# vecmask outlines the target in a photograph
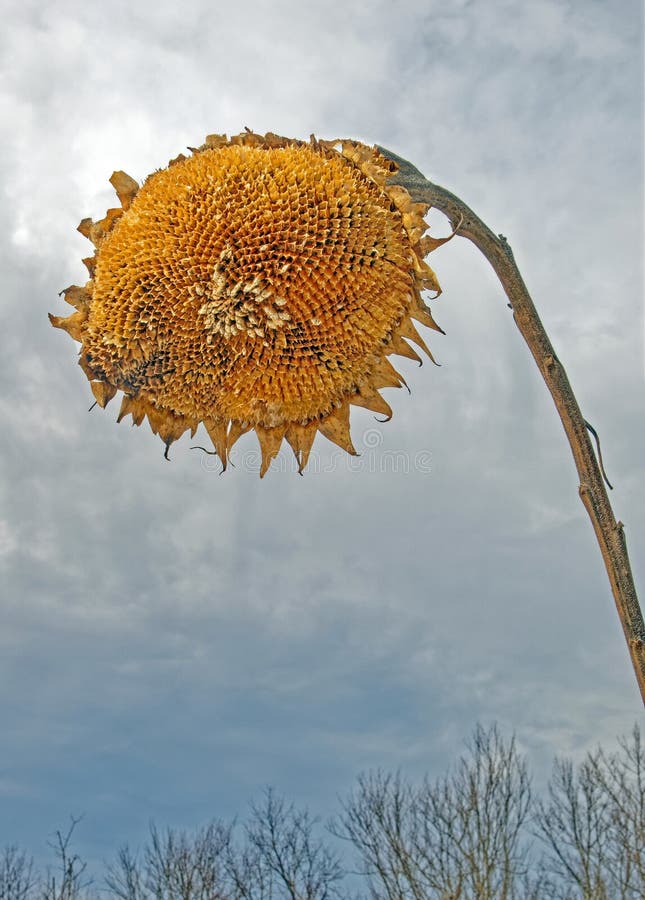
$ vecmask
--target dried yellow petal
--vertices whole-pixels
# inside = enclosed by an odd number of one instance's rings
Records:
[[[130,206],[139,189],[137,181],[122,171],[115,171],[109,179],[116,192],[123,209],[127,210]]]
[[[95,244],[96,253],[84,261],[92,279],[83,287],[71,286],[63,294],[76,311],[68,318],[51,316],[52,324],[66,330],[82,345],[79,361],[101,407],[120,390],[124,395],[118,420],[129,414],[137,425],[145,418],[166,445],[203,422],[225,469],[232,445],[245,431],[254,430],[260,442],[263,476],[286,437],[303,471],[317,431],[354,454],[349,429],[349,404],[364,406],[389,418],[392,410],[377,391],[406,384],[386,358],[393,353],[420,360],[408,339],[430,354],[411,319],[440,331],[420,296],[423,289],[440,290],[435,276],[422,257],[441,242],[425,237],[424,204],[414,203],[403,187],[387,185],[394,165],[376,150],[354,141],[295,141],[274,134],[258,135],[248,131],[236,136],[212,135],[188,158],[181,154],[164,169],[151,174],[142,185],[120,170],[109,178],[122,204],[97,222],[84,218],[78,229]]]

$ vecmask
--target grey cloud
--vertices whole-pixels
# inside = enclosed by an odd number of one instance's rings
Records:
[[[74,230],[78,221],[115,203],[107,178],[116,167],[141,178],[208,132],[267,129],[298,135],[353,136],[387,145],[463,196],[497,229],[506,232],[587,414],[602,434],[604,459],[616,483],[616,513],[627,523],[637,577],[645,576],[638,538],[645,528],[642,476],[643,412],[638,139],[616,141],[641,125],[634,82],[640,71],[629,18],[616,4],[544,2],[513,12],[517,3],[416,4],[236,4],[216,12],[206,3],[102,6],[65,2],[49,13],[38,3],[23,5],[3,33],[4,102],[10,129],[0,149],[3,345],[0,360],[3,472],[0,482],[1,698],[4,716],[1,830],[32,845],[72,812],[87,811],[86,842],[96,855],[141,834],[149,818],[185,823],[240,810],[254,791],[270,782],[323,810],[365,765],[421,769],[448,761],[477,717],[501,720],[545,766],[554,751],[579,751],[629,728],[638,703],[623,643],[559,421],[492,275],[475,253],[456,239],[430,258],[445,291],[432,308],[448,335],[428,338],[442,368],[401,364],[413,393],[390,391],[395,417],[383,426],[361,410],[352,415],[360,460],[341,459],[322,437],[316,445],[317,466],[300,479],[285,460],[261,482],[250,468],[253,439],[240,443],[237,467],[222,476],[184,439],[173,446],[170,465],[150,430],[116,426],[114,406],[86,413],[92,399],[68,336],[49,328],[46,311],[64,312],[56,292],[85,278],[80,261],[89,246]]]

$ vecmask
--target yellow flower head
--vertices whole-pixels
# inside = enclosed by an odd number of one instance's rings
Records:
[[[225,468],[231,445],[245,432],[254,429],[261,445],[263,475],[286,437],[303,471],[317,431],[352,454],[348,412],[352,403],[389,416],[392,410],[377,391],[404,383],[386,357],[397,354],[420,360],[409,339],[429,353],[412,320],[440,331],[420,295],[423,289],[440,290],[434,274],[422,258],[439,242],[424,236],[426,205],[413,203],[406,190],[386,183],[395,166],[376,150],[356,142],[299,141],[247,132],[229,139],[215,134],[189,158],[181,156],[147,178],[141,187],[122,171],[110,178],[121,204],[97,223],[84,219],[78,228],[96,247],[95,255],[85,261],[91,276],[85,287],[71,286],[63,295],[77,310],[69,317],[49,317],[81,344],[79,361],[102,408],[120,390],[123,394],[119,420],[129,413],[137,425],[146,418],[168,447],[182,433],[203,423]]]

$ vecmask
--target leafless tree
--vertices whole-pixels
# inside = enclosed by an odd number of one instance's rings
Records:
[[[54,841],[49,842],[49,846],[53,849],[58,861],[57,869],[53,872],[49,870],[42,885],[41,894],[42,900],[78,900],[88,894],[92,880],[86,876],[87,863],[76,853],[72,851],[71,845],[73,833],[82,818],[71,817],[69,826],[66,832],[56,830]]]
[[[147,896],[147,891],[144,881],[144,876],[138,856],[131,851],[128,845],[124,845],[118,852],[116,862],[108,865],[105,883],[108,891],[121,900],[144,900]]]
[[[635,726],[630,739],[621,739],[619,752],[609,754],[601,748],[589,754],[576,770],[569,760],[556,759],[547,799],[538,803],[536,819],[538,835],[546,847],[545,865],[567,890],[561,896],[580,898],[584,900],[641,900],[645,895],[645,754],[639,731]]]
[[[254,804],[239,841],[233,841],[233,826],[215,822],[193,835],[171,829],[161,832],[151,824],[150,837],[141,854],[133,853],[127,845],[121,849],[116,863],[109,867],[105,881],[107,889],[120,900],[284,900],[329,900],[336,895],[336,884],[344,874],[336,857],[315,834],[316,820],[306,811],[298,811],[269,789],[260,804]]]
[[[400,775],[377,771],[362,775],[330,828],[333,834],[348,841],[358,855],[363,884],[372,900],[642,900],[645,896],[645,752],[638,727],[611,753],[601,748],[589,753],[577,768],[567,759],[556,759],[545,797],[534,800],[527,766],[513,739],[505,740],[497,727],[476,727],[463,755],[444,776],[413,784]],[[349,897],[348,880],[337,853],[318,831],[318,820],[268,789],[241,826],[217,821],[191,833],[151,826],[147,843],[135,854],[125,845],[107,871],[105,887],[118,900],[336,900]],[[0,857],[0,900],[95,900],[84,862],[72,849],[72,837],[79,820],[72,818],[67,832],[58,831],[50,845],[59,861],[56,870],[40,877],[26,853],[9,846]]]
[[[531,880],[529,869],[529,842],[526,828],[531,808],[531,786],[526,763],[517,750],[514,739],[506,742],[495,726],[487,730],[478,725],[465,753],[449,774],[433,782],[426,779],[420,787],[414,787],[400,776],[385,775],[379,772],[360,777],[357,789],[343,805],[343,813],[334,827],[335,833],[349,840],[357,850],[370,886],[371,896],[377,900],[506,900],[541,896],[540,882]]]
[[[305,810],[298,810],[268,788],[261,803],[252,805],[250,818],[245,825],[245,845],[230,857],[230,872],[237,896],[242,900],[279,900],[328,900],[339,895],[337,887],[344,874],[337,855],[314,833],[318,821]]]
[[[344,804],[342,816],[330,826],[335,834],[351,842],[358,852],[361,863],[361,874],[368,876],[371,896],[391,900],[405,900],[409,897],[419,900],[423,879],[414,850],[415,844],[415,819],[414,810],[415,798],[413,788],[398,775],[391,775],[378,771],[359,776],[357,787]]]
[[[12,845],[4,848],[0,857],[0,900],[30,900],[37,882],[32,858],[27,856],[25,852]]]
[[[120,850],[116,864],[109,867],[105,881],[109,891],[121,900],[200,900],[222,900],[229,896],[227,877],[227,866],[231,831],[231,827],[220,822],[214,822],[190,836],[187,832],[170,829],[161,832],[152,824],[150,828],[150,838],[144,849],[142,862],[126,845]]]

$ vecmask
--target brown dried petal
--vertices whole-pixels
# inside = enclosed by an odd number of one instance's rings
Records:
[[[303,471],[318,431],[350,453],[355,453],[349,433],[349,403],[389,416],[392,410],[377,391],[406,383],[386,358],[393,353],[420,360],[408,339],[431,355],[410,319],[440,331],[420,296],[423,289],[440,290],[434,273],[422,257],[444,241],[424,238],[426,205],[413,202],[405,189],[387,184],[394,165],[377,150],[354,141],[291,140],[275,134],[259,135],[248,129],[237,136],[210,135],[190,159],[181,154],[141,185],[121,170],[110,176],[122,207],[110,209],[101,221],[83,220],[78,228],[98,249],[84,261],[92,278],[84,288],[72,286],[63,293],[76,312],[67,318],[52,316],[52,323],[82,343],[79,360],[101,407],[119,390],[124,391],[119,420],[130,413],[136,425],[146,419],[167,445],[203,421],[225,468],[232,444],[246,431],[255,430],[261,447],[263,476],[286,436]]]

